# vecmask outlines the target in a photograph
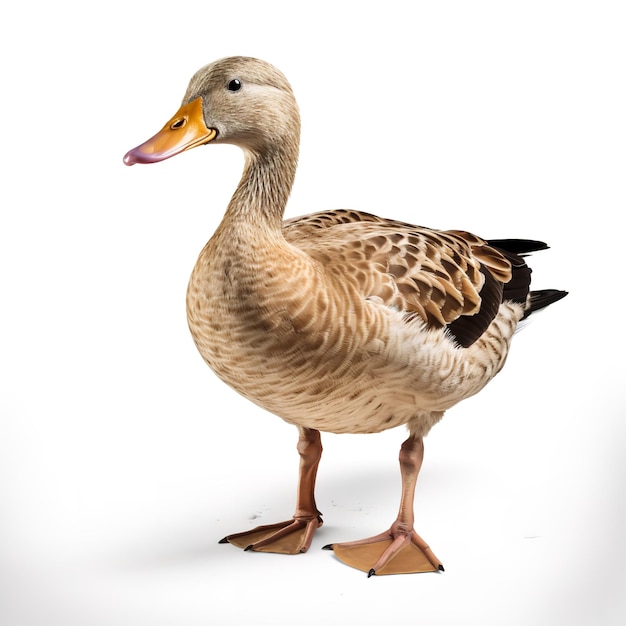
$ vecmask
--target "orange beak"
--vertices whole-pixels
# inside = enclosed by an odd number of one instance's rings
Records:
[[[215,138],[217,134],[216,129],[208,129],[204,121],[202,109],[202,99],[199,97],[187,104],[182,106],[157,134],[142,144],[131,150],[124,157],[124,163],[129,166],[139,163],[152,163],[161,161],[176,155],[186,150],[209,142]]]

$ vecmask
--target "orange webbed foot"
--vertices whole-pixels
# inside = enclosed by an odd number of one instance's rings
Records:
[[[346,564],[367,573],[369,577],[376,575],[401,574],[444,571],[443,566],[423,539],[412,530],[405,533],[396,533],[391,530],[369,538],[353,542],[326,545],[323,549],[332,549],[337,558]]]
[[[229,543],[248,551],[288,554],[297,554],[306,552],[310,547],[315,531],[323,524],[321,516],[297,518],[273,524],[260,526],[248,531],[229,535],[222,539],[219,543]]]

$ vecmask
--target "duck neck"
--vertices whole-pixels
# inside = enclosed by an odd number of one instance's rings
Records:
[[[243,235],[249,244],[255,238],[282,237],[282,227],[283,215],[294,180],[297,163],[297,149],[288,151],[284,149],[260,152],[246,151],[246,160],[243,175],[229,205],[219,230],[228,230],[230,235],[239,234],[238,238]]]

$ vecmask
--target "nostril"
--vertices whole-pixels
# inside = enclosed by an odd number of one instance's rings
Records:
[[[174,121],[169,127],[173,130],[179,129],[186,125],[187,121],[187,117],[183,117]]]

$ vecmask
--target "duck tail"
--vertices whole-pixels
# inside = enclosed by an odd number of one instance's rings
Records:
[[[512,264],[513,277],[509,284],[504,285],[505,297],[518,302],[528,302],[527,294],[530,298],[523,319],[528,318],[532,313],[542,309],[564,298],[569,293],[563,290],[551,289],[529,291],[531,270],[526,265],[522,258],[534,252],[548,249],[550,247],[544,242],[535,240],[519,239],[490,239],[487,243],[503,253]]]
[[[542,309],[564,298],[568,293],[567,291],[554,289],[547,289],[543,290],[530,291],[530,305],[526,311],[523,319],[527,318],[532,313]]]

